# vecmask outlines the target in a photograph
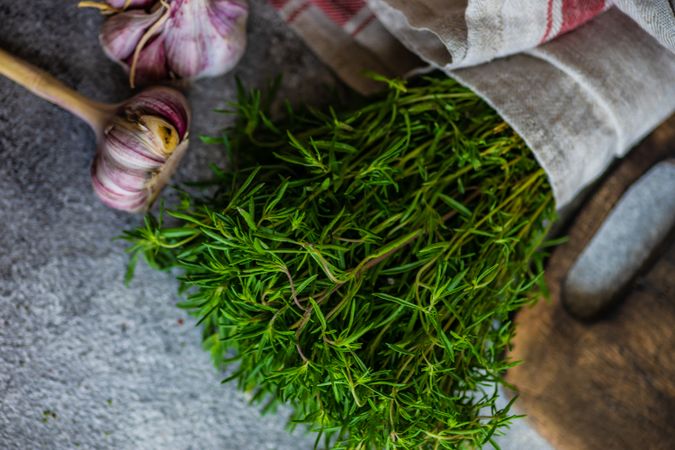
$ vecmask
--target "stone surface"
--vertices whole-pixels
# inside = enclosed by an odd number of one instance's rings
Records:
[[[217,373],[200,344],[199,330],[174,304],[179,300],[173,275],[153,272],[142,264],[129,289],[122,282],[127,261],[123,243],[112,239],[141,218],[109,210],[97,201],[90,187],[89,168],[95,147],[94,136],[86,125],[63,111],[36,98],[6,80],[0,78],[0,449],[232,449],[311,449],[313,437],[285,432],[287,412],[263,417],[233,385],[220,385],[223,374]],[[101,19],[94,10],[77,10],[75,0],[0,0],[0,46],[43,68],[86,95],[101,101],[117,101],[130,96],[122,70],[105,58],[96,41]],[[214,80],[204,80],[188,89],[195,113],[193,135],[216,133],[226,124],[224,116],[211,112],[234,98],[234,75],[252,86],[261,86],[281,72],[285,76],[280,94],[297,102],[320,102],[336,80],[261,0],[253,0],[249,51],[233,74]],[[224,161],[223,150],[195,142],[177,175],[178,180],[200,178],[208,172],[207,163]],[[500,442],[505,449],[548,447],[523,420]]]
[[[567,308],[576,315],[583,318],[591,318],[606,310],[625,290],[645,264],[664,242],[675,224],[675,161],[669,160],[658,164],[650,170],[626,192],[581,254],[569,273],[563,286],[563,300]]]

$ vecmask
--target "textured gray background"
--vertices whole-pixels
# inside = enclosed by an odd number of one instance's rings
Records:
[[[207,354],[201,350],[199,332],[175,305],[178,300],[175,281],[169,274],[156,273],[141,265],[131,288],[124,288],[122,280],[127,260],[123,243],[111,239],[141,219],[107,209],[96,200],[90,187],[89,169],[95,146],[94,135],[84,123],[5,80],[0,79],[0,449],[60,449],[83,448],[120,449],[311,449],[313,438],[297,433],[293,437],[284,430],[286,414],[262,416],[233,385],[223,385]],[[116,101],[129,97],[125,75],[101,53],[96,36],[101,19],[94,10],[77,10],[75,0],[0,0],[0,46],[47,70],[67,84],[98,100]],[[335,79],[261,0],[254,0],[249,28],[250,49],[235,73],[248,84],[261,86],[278,73],[284,73],[283,95],[298,101],[318,102],[327,97],[327,85],[335,84]],[[211,112],[233,98],[234,76],[201,81],[189,90],[195,114],[193,135],[215,133],[225,125],[224,118]],[[223,161],[220,149],[195,143],[178,174],[179,179],[195,179],[207,173],[207,162]],[[524,422],[520,422],[501,442],[504,448],[547,448],[546,444]]]

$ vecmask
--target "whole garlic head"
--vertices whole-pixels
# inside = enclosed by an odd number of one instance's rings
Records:
[[[222,75],[232,69],[243,56],[246,46],[246,23],[248,15],[248,6],[245,0],[159,0],[151,9],[131,8],[113,15],[104,23],[100,39],[106,54],[130,72],[130,85],[150,83],[161,79],[174,78],[195,79]]]
[[[152,203],[173,173],[188,146],[189,136],[190,110],[186,99],[179,91],[163,87],[155,87],[146,90],[121,105],[104,130],[92,168],[92,182],[94,190],[103,203],[113,208],[130,212],[142,211]]]

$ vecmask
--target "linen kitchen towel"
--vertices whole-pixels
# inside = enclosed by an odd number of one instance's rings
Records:
[[[423,67],[440,69],[474,90],[496,109],[526,141],[549,176],[559,208],[564,207],[582,190],[600,176],[616,157],[620,157],[675,110],[675,9],[671,0],[368,0],[271,0],[282,16],[305,40],[309,46],[349,84],[363,93],[372,93],[378,87],[363,74],[371,70],[389,76],[401,76]]]

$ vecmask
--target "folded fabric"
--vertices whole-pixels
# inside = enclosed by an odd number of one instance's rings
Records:
[[[609,5],[603,0],[567,1],[518,0],[514,1],[494,0],[451,1],[443,0],[372,0],[369,6],[378,14],[385,25],[412,50],[436,66],[452,69],[470,66],[486,62],[495,58],[514,54],[541,44],[580,26],[607,9]]]
[[[526,141],[549,176],[559,208],[573,200],[580,191],[602,175],[616,157],[624,156],[633,146],[675,110],[675,55],[663,47],[629,18],[615,9],[611,9],[585,26],[531,50],[479,66],[448,72],[482,95]]]
[[[582,190],[603,173],[615,157],[622,156],[639,140],[675,111],[675,11],[672,0],[546,0],[368,0],[271,0],[284,19],[304,38],[310,47],[348,83],[363,93],[372,93],[377,87],[362,74],[369,70],[392,76],[401,76],[423,66],[441,69],[480,94],[523,136],[548,174],[559,206],[564,207]]]

